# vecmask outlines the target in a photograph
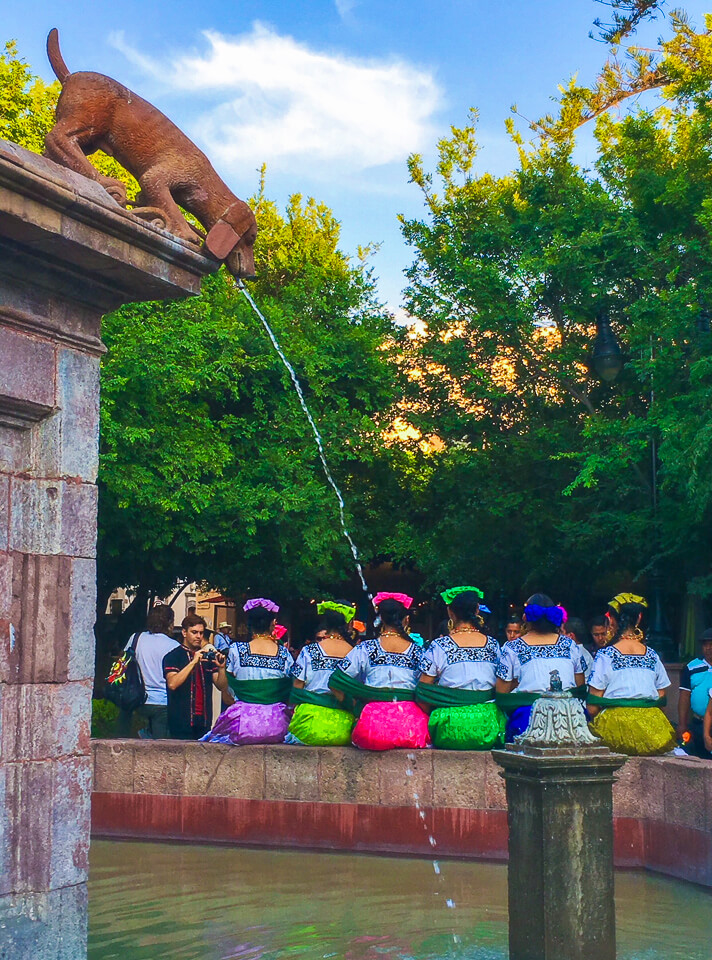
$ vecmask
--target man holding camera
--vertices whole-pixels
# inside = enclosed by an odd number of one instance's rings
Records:
[[[198,740],[212,728],[212,688],[213,684],[223,695],[228,689],[227,676],[225,668],[226,657],[205,641],[205,620],[191,612],[182,621],[182,638],[181,645],[167,653],[163,659],[163,670],[167,691],[167,708],[169,736],[174,739],[187,740]]]

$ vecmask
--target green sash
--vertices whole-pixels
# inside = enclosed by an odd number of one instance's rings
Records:
[[[588,705],[604,708],[641,708],[662,707],[667,704],[667,697],[665,696],[654,699],[643,699],[607,698],[589,694],[587,698]]]
[[[269,678],[256,680],[239,680],[229,673],[227,675],[230,688],[238,701],[256,704],[264,704],[287,703],[292,685],[290,677]]]
[[[416,690],[416,699],[439,708],[446,707],[467,706],[480,704],[494,700],[494,690],[475,690],[444,687],[437,684],[418,683]]]
[[[338,700],[335,696],[327,693],[320,693],[309,691],[305,688],[293,687],[290,693],[289,700],[290,704],[308,704],[343,710],[348,710],[347,705]]]
[[[502,709],[507,712],[511,712],[520,707],[533,705],[537,700],[541,698],[542,694],[535,692],[518,692],[516,690],[510,693],[495,693],[495,702]],[[586,700],[587,685],[581,685],[581,686],[573,688],[568,691],[574,697],[580,700]]]
[[[363,683],[352,678],[339,668],[333,671],[329,679],[329,687],[342,691],[361,703],[382,702],[416,701],[415,689],[408,689],[384,687],[374,687]]]

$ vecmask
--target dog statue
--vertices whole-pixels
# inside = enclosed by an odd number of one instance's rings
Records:
[[[56,107],[55,123],[45,139],[45,156],[100,183],[122,207],[127,205],[125,184],[99,173],[86,156],[99,149],[112,156],[136,178],[141,189],[135,214],[153,220],[163,221],[167,230],[190,243],[201,243],[204,237],[182,215],[179,204],[206,228],[205,247],[212,256],[222,261],[236,278],[255,279],[253,247],[257,232],[256,218],[249,206],[233,194],[218,175],[205,155],[183,132],[155,107],[110,77],[94,72],[70,73],[60,52],[58,30],[52,29],[48,35],[47,50],[51,66],[63,88]]]

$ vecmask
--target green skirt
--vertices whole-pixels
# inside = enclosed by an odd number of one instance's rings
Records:
[[[606,708],[594,718],[590,724],[590,728],[612,751],[632,756],[650,756],[663,754],[672,750],[677,744],[675,732],[664,713],[656,706],[642,708],[622,707]]]
[[[308,703],[301,703],[296,706],[289,727],[289,734],[302,744],[322,746],[343,746],[350,745],[352,732],[356,721],[354,716],[347,711]]]
[[[434,747],[441,749],[477,750],[488,750],[503,745],[506,720],[504,713],[493,703],[482,703],[474,705],[446,707],[433,710],[429,719],[429,731]]]

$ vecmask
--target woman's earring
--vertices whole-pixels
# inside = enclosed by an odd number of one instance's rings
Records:
[[[453,631],[454,627],[454,623],[452,619],[453,618],[449,618],[447,623],[449,634]]]

